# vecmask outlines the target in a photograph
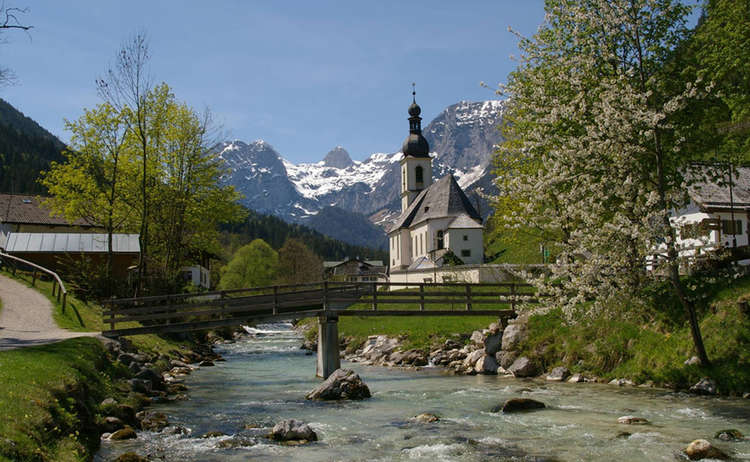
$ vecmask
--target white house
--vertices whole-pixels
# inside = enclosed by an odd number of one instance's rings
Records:
[[[686,207],[677,211],[671,219],[672,226],[676,228],[677,240],[680,256],[691,259],[724,248],[747,248],[749,243],[748,223],[750,216],[750,167],[732,167],[732,177],[730,182],[728,167],[707,166],[690,171],[688,193],[690,200]],[[750,259],[739,263],[749,264]]]
[[[392,282],[396,273],[441,266],[441,260],[450,251],[466,265],[483,263],[483,230],[482,219],[452,175],[447,175],[433,183],[432,176],[432,160],[429,154],[429,146],[421,131],[421,109],[414,100],[408,110],[410,127],[410,132],[403,145],[403,158],[400,163],[401,171],[401,193],[402,213],[388,231],[391,275]]]

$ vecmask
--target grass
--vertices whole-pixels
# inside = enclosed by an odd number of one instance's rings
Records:
[[[114,391],[113,378],[126,374],[122,366],[116,366],[108,361],[102,344],[94,338],[76,338],[53,344],[0,352],[0,407],[3,417],[0,421],[0,460],[43,460],[66,461],[88,460],[92,455],[89,449],[97,447],[99,434],[94,427],[98,403]]]
[[[665,298],[645,310],[656,310],[660,316],[642,314],[645,307],[623,304],[618,320],[600,316],[573,324],[566,323],[560,311],[553,311],[543,315],[532,316],[529,321],[529,339],[522,345],[523,353],[533,358],[546,370],[563,364],[573,371],[597,375],[606,379],[625,377],[640,383],[651,381],[656,384],[681,389],[687,388],[706,376],[713,377],[722,393],[737,394],[750,390],[750,322],[748,314],[741,311],[737,302],[750,298],[750,276],[728,284],[722,280],[723,288],[708,289],[710,296],[701,311],[701,330],[705,346],[712,365],[708,368],[683,363],[695,353],[686,317],[682,312],[674,309],[674,302]]]

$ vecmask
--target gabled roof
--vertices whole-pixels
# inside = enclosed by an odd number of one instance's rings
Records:
[[[398,229],[410,227],[430,219],[450,217],[457,217],[464,215],[481,227],[482,219],[452,175],[449,174],[434,183],[427,188],[420,192],[409,207],[387,231],[392,232]]]
[[[690,182],[689,189],[689,195],[692,200],[702,207],[729,207],[732,203],[736,209],[750,207],[750,167],[743,167],[733,166],[732,185],[732,194],[730,199],[728,170],[727,166],[707,166],[692,167],[686,178]]]
[[[41,203],[46,198],[28,195],[20,195],[0,194],[0,222],[20,224],[34,224],[64,226],[80,226],[84,227],[93,226],[81,218],[71,223],[63,217],[51,215],[51,210]]]

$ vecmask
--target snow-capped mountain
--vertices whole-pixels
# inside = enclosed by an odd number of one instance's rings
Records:
[[[288,220],[313,225],[324,220],[309,220],[326,207],[336,207],[347,211],[367,215],[381,230],[400,214],[399,188],[401,152],[375,153],[363,161],[353,161],[344,147],[338,146],[329,152],[321,162],[295,164],[286,160],[266,142],[259,140],[248,144],[241,141],[224,142],[217,147],[229,170],[226,180],[245,196],[243,205],[263,213],[270,213]],[[429,143],[433,158],[433,177],[437,179],[448,173],[453,173],[463,188],[471,193],[472,185],[488,185],[488,169],[494,147],[501,139],[498,127],[502,120],[503,104],[500,100],[475,103],[461,102],[447,108],[425,127],[423,134]],[[325,232],[329,234],[337,228],[329,223]],[[327,217],[345,216],[326,212]],[[351,224],[351,218],[340,226],[345,227]],[[351,241],[346,234],[343,240]],[[402,140],[394,140],[395,146]],[[361,230],[371,234],[373,230]],[[404,136],[408,133],[405,125]]]

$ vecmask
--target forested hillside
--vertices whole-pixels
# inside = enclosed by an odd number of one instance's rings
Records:
[[[0,99],[0,192],[33,194],[38,193],[45,193],[46,189],[37,181],[40,171],[47,169],[51,161],[62,161],[61,153],[65,146],[62,142],[31,119],[25,116],[4,100]]]
[[[365,247],[352,245],[330,238],[310,228],[297,224],[290,224],[275,216],[262,214],[252,211],[248,211],[248,218],[240,224],[226,225],[223,230],[222,242],[230,255],[238,248],[257,238],[262,239],[275,249],[279,249],[288,238],[294,238],[303,242],[316,254],[326,260],[339,260],[349,257],[357,257],[387,261],[387,253],[382,250],[377,250]]]

